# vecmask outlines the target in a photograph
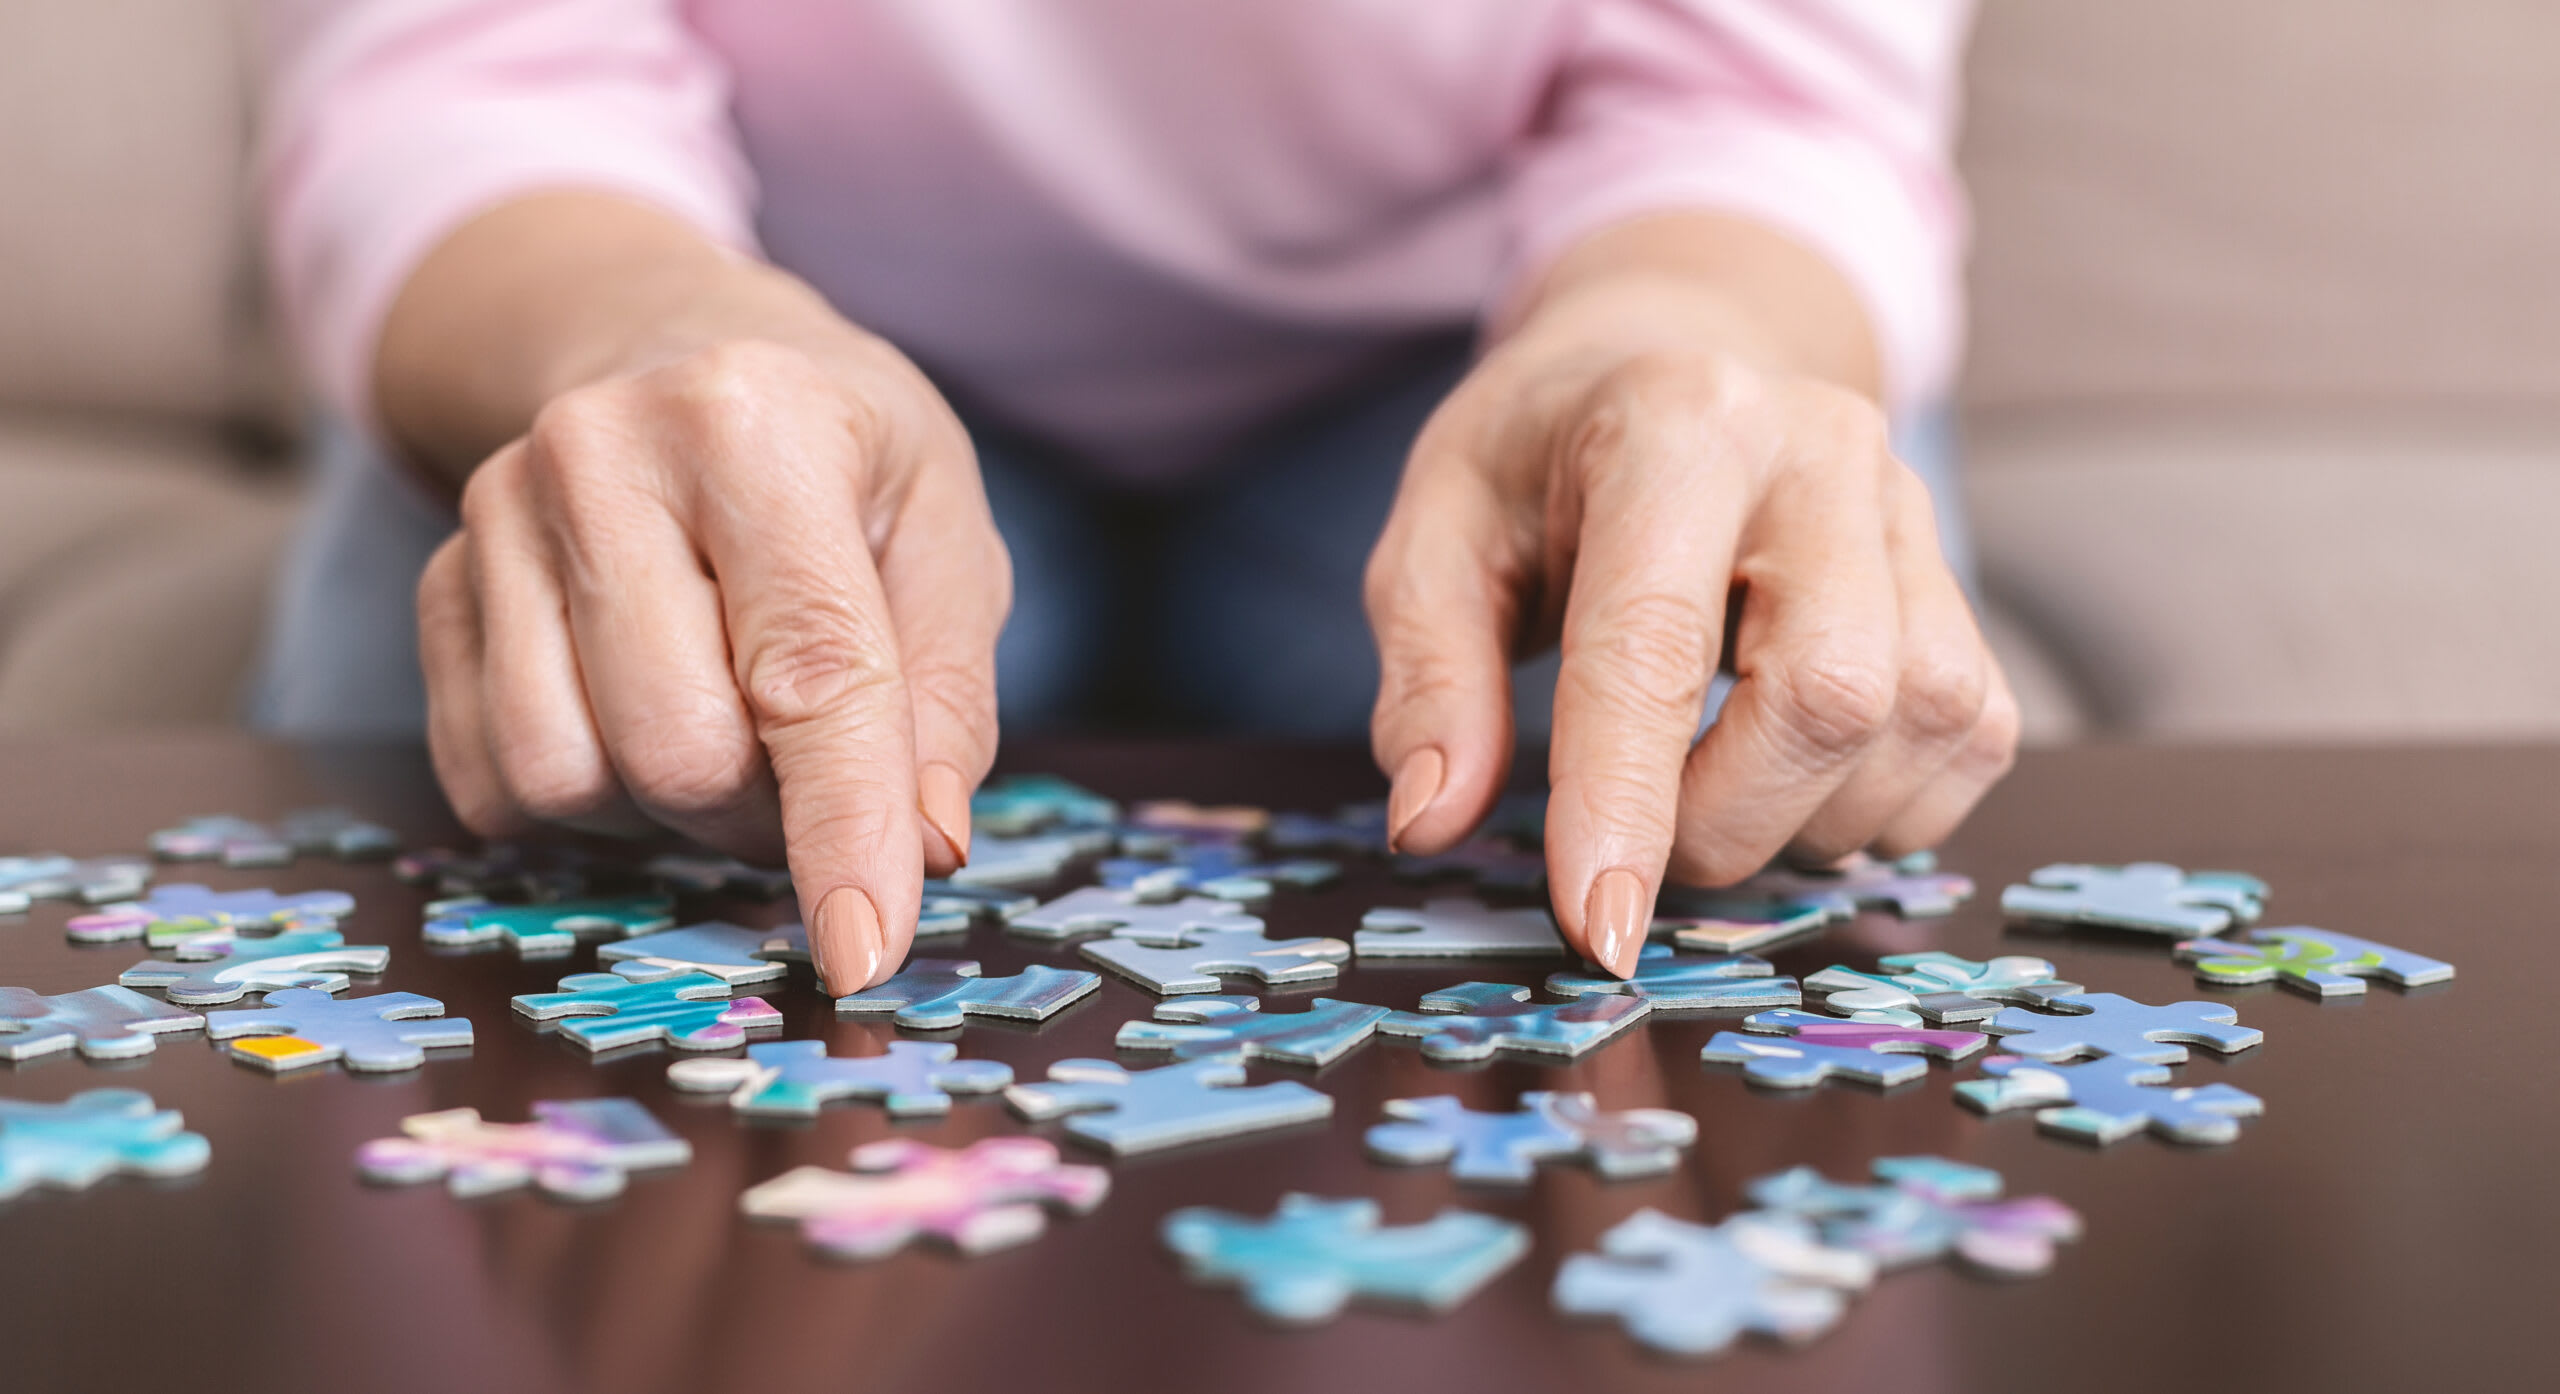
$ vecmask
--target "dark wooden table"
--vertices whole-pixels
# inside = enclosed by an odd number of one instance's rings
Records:
[[[417,938],[421,896],[378,867],[204,872],[217,886],[342,887],[360,898],[348,938],[395,946],[382,987],[430,993],[480,1026],[469,1056],[393,1078],[270,1078],[185,1035],[124,1068],[61,1056],[0,1070],[0,1094],[48,1100],[107,1084],[145,1089],[212,1140],[212,1165],[193,1181],[36,1193],[0,1209],[0,1390],[665,1391],[1824,1389],[1923,1391],[2545,1389],[2560,1267],[2552,922],[2560,906],[2560,749],[2427,751],[2092,749],[2031,756],[1945,854],[1984,894],[1950,921],[1906,924],[1875,916],[1778,955],[1782,972],[1902,949],[2044,953],[2080,982],[2154,1001],[2227,994],[2267,1044],[2184,1072],[2262,1094],[2268,1110],[2233,1146],[2185,1150],[2143,1137],[2100,1151],[2040,1137],[2023,1115],[1984,1120],[1950,1102],[1953,1069],[1889,1094],[1845,1085],[1776,1098],[1697,1058],[1712,1020],[1660,1020],[1567,1067],[1428,1068],[1408,1046],[1373,1044],[1314,1078],[1339,1104],[1330,1124],[1122,1162],[1106,1205],[1025,1247],[971,1261],[919,1250],[861,1267],[814,1260],[789,1228],[742,1220],[735,1199],[746,1185],[893,1133],[949,1144],[1023,1129],[998,1103],[963,1102],[946,1121],[893,1126],[869,1106],[833,1108],[811,1126],[750,1125],[663,1084],[664,1052],[593,1060],[511,1014],[506,999],[590,964],[427,952]],[[1710,1219],[1737,1209],[1745,1180],[1799,1162],[1852,1179],[1873,1156],[1927,1151],[1982,1163],[2081,1209],[2088,1232],[2042,1280],[1993,1285],[1936,1266],[1885,1277],[1831,1335],[1800,1351],[1750,1343],[1705,1364],[1648,1359],[1611,1326],[1565,1322],[1547,1306],[1555,1265],[1639,1206]],[[1189,1287],[1155,1236],[1166,1211],[1199,1202],[1261,1213],[1286,1189],[1377,1197],[1397,1223],[1458,1203],[1531,1223],[1534,1252],[1466,1306],[1438,1320],[1359,1310],[1308,1334],[1266,1329],[1228,1292]],[[142,738],[0,745],[0,852],[138,850],[147,831],[185,814],[345,802],[427,844],[454,837],[414,751],[294,751],[233,739]],[[2456,961],[2453,985],[2323,1003],[2271,988],[2211,995],[2155,943],[2003,931],[1997,890],[2044,861],[2147,859],[2253,870],[2276,887],[2269,922],[2328,924]],[[467,1105],[513,1120],[536,1098],[634,1095],[693,1141],[696,1160],[597,1208],[360,1184],[351,1154],[413,1112]],[[1372,1165],[1358,1143],[1386,1097],[1443,1092],[1500,1107],[1525,1088],[1593,1089],[1606,1106],[1670,1105],[1700,1119],[1701,1141],[1674,1176],[1615,1184],[1557,1167],[1517,1193],[1458,1188],[1442,1171]],[[1319,808],[1378,789],[1356,752],[1087,745],[1012,752],[1011,768],[1050,768],[1108,791]],[[1111,1033],[1151,999],[1108,978],[1101,992],[1036,1031],[970,1027],[962,1044],[1036,1079],[1053,1059],[1111,1053]],[[111,980],[140,950],[68,945],[59,904],[0,924],[0,982],[59,992]],[[1273,932],[1347,934],[1363,907],[1422,898],[1370,867],[1331,891],[1284,897]],[[1547,966],[1354,967],[1332,994],[1393,1006],[1468,976],[1536,981]],[[879,1050],[885,1027],[836,1019],[809,984],[771,992],[797,1035],[846,1053]],[[995,972],[1074,955],[979,929],[968,948]],[[789,906],[703,900],[685,914],[773,924]]]

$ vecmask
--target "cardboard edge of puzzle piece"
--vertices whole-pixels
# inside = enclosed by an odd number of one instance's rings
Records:
[[[2320,998],[2362,995],[2368,979],[2380,979],[2404,990],[2452,981],[2457,971],[2452,964],[2383,943],[2312,926],[2250,928],[2242,937],[2204,937],[2179,941],[2174,950],[2177,959],[2192,964],[2198,981],[2214,985],[2235,986],[2275,981],[2292,990]]]

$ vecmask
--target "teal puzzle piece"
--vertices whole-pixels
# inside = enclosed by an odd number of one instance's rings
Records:
[[[1012,976],[984,978],[975,960],[911,959],[902,972],[871,988],[837,999],[836,1008],[840,1014],[894,1013],[895,1024],[906,1029],[934,1030],[960,1026],[966,1016],[975,1015],[1034,1021],[1044,1020],[1098,988],[1098,975],[1080,970],[1065,970],[1035,964]]]
[[[1510,984],[1471,982],[1429,993],[1419,1000],[1420,1012],[1392,1012],[1379,1023],[1380,1032],[1415,1039],[1426,1058],[1449,1061],[1488,1059],[1497,1049],[1571,1058],[1586,1053],[1647,1016],[1653,1005],[1648,998],[1600,993],[1561,1003],[1531,1003],[1529,988]]]
[[[560,957],[571,952],[582,935],[620,938],[668,929],[673,923],[674,902],[662,895],[628,895],[552,901],[532,904],[502,904],[475,897],[431,902],[421,934],[427,943],[442,947],[464,947],[504,940],[526,958]]]
[[[562,1019],[560,1032],[593,1052],[661,1040],[679,1049],[701,1051],[726,1049],[742,1042],[749,1031],[780,1028],[782,1015],[760,997],[730,999],[731,985],[709,974],[689,973],[637,982],[612,973],[583,973],[561,978],[558,993],[516,995],[512,1000],[514,1010],[534,1020]]]
[[[388,966],[388,946],[350,946],[336,929],[293,930],[267,938],[185,942],[176,947],[176,962],[148,958],[122,972],[118,984],[129,988],[162,987],[171,1002],[192,1005],[226,1003],[252,992],[304,987],[335,993],[349,986],[348,972],[378,974]]]
[[[987,1094],[1012,1084],[1012,1068],[997,1061],[957,1059],[957,1047],[948,1043],[891,1041],[881,1057],[828,1056],[823,1041],[798,1040],[750,1044],[745,1059],[717,1058],[682,1060],[669,1065],[668,1082],[679,1090],[728,1093],[731,1107],[748,1116],[815,1117],[831,1100],[877,1100],[893,1118],[947,1114],[954,1093]]]
[[[114,1173],[161,1177],[187,1175],[205,1167],[211,1150],[204,1136],[184,1131],[180,1112],[158,1109],[148,1094],[128,1089],[99,1089],[82,1092],[57,1105],[0,1098],[0,1200],[11,1199],[38,1185],[81,1190]]]
[[[2240,1119],[2259,1115],[2265,1106],[2257,1096],[2224,1083],[2172,1088],[2169,1067],[2108,1055],[2077,1064],[2053,1064],[2002,1054],[1983,1061],[1982,1070],[1993,1078],[1960,1082],[1954,1089],[1959,1100],[1984,1113],[2032,1108],[2040,1129],[2105,1146],[2147,1129],[2174,1141],[2203,1144],[2226,1143],[2238,1137]]]
[[[1284,1195],[1272,1217],[1260,1218],[1200,1207],[1176,1211],[1164,1221],[1163,1236],[1196,1281],[1238,1285],[1253,1309],[1278,1322],[1301,1325],[1328,1321],[1356,1296],[1436,1312],[1451,1309],[1519,1260],[1530,1244],[1526,1227],[1486,1215],[1451,1209],[1417,1225],[1382,1227],[1377,1203],[1363,1199],[1336,1200],[1295,1193]]]
[[[1584,996],[1596,993],[1613,993],[1647,998],[1657,1012],[1790,1007],[1801,1004],[1801,990],[1795,978],[1776,976],[1768,961],[1747,954],[1679,955],[1668,945],[1653,944],[1643,947],[1635,973],[1627,980],[1590,972],[1551,974],[1546,981],[1546,991],[1559,996]]]
[[[1327,998],[1314,998],[1304,1012],[1265,1012],[1259,999],[1242,995],[1196,995],[1157,1004],[1154,1021],[1129,1021],[1120,1028],[1114,1044],[1122,1050],[1170,1051],[1178,1061],[1233,1054],[1312,1066],[1324,1066],[1371,1038],[1378,1023],[1389,1014],[1385,1008]]]

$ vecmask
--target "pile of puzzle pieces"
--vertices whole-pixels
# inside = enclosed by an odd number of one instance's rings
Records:
[[[1410,1047],[1432,1062],[1576,1060],[1661,1014],[1727,1013],[1700,1058],[1759,1089],[1900,1088],[1940,1068],[1979,1070],[1952,1094],[1982,1114],[2031,1113],[2045,1132],[2100,1146],[2146,1132],[2184,1144],[2227,1144],[2264,1103],[2230,1084],[2177,1079],[2193,1048],[2231,1056],[2264,1038],[2215,1001],[2149,1004],[2063,980],[2045,958],[1910,952],[1790,978],[1755,953],[1871,912],[1924,920],[1953,914],[1975,887],[1924,856],[1811,871],[1774,868],[1723,891],[1667,887],[1635,970],[1624,980],[1574,963],[1544,902],[1543,803],[1507,797],[1475,838],[1442,856],[1389,856],[1378,804],[1318,815],[1156,800],[1127,807],[1053,776],[1012,776],[978,793],[968,867],[922,890],[916,955],[882,983],[835,1000],[836,1013],[922,1033],[1002,1020],[1034,1028],[1095,995],[1106,973],[1159,999],[1114,1038],[1130,1061],[1054,1059],[1033,1079],[945,1040],[892,1040],[880,1055],[834,1056],[821,1041],[772,1039],[785,1020],[766,995],[797,990],[811,956],[805,931],[678,919],[685,896],[786,896],[788,875],[705,854],[625,859],[532,844],[399,853],[394,834],[340,809],[300,810],[267,825],[228,815],[191,818],[151,836],[148,856],[0,857],[0,915],[70,900],[69,938],[150,950],[113,982],[52,995],[0,986],[0,1059],[147,1057],[165,1035],[196,1034],[258,1070],[414,1071],[472,1046],[475,1026],[414,992],[351,993],[352,976],[385,973],[391,947],[345,942],[355,896],[154,882],[155,860],[262,869],[309,858],[376,863],[431,895],[418,935],[430,948],[551,962],[594,950],[594,967],[512,1000],[519,1022],[595,1054],[665,1047],[671,1088],[722,1100],[738,1118],[807,1118],[843,1105],[926,1119],[983,1099],[1111,1159],[1323,1123],[1337,1100],[1304,1078],[1250,1082],[1251,1065],[1324,1067],[1369,1046]],[[1637,1208],[1554,1273],[1551,1303],[1566,1316],[1613,1318],[1633,1340],[1666,1354],[1709,1355],[1746,1333],[1796,1343],[1829,1328],[1880,1273],[1940,1259],[2004,1278],[2042,1273],[2081,1222],[2051,1197],[2005,1198],[1996,1172],[1936,1157],[1886,1157],[1854,1184],[1800,1167],[1749,1183],[1746,1209],[1710,1224]],[[1289,1193],[1264,1217],[1193,1207],[1163,1217],[1162,1238],[1200,1283],[1235,1286],[1254,1310],[1281,1323],[1320,1323],[1354,1300],[1445,1311],[1519,1263],[1531,1247],[1521,1224],[1458,1207],[1416,1224],[1386,1225],[1374,1200]],[[902,1138],[854,1150],[847,1169],[802,1166],[739,1195],[744,1216],[792,1223],[815,1252],[863,1262],[925,1240],[966,1255],[1029,1242],[1104,1203],[1111,1176],[1036,1136],[997,1136],[954,1150]],[[2014,924],[2155,936],[2211,986],[2274,982],[2319,999],[2449,980],[2451,965],[2359,937],[2311,927],[2257,928],[2269,889],[2246,875],[2143,864],[2047,866],[2000,898]],[[529,1121],[491,1121],[469,1107],[413,1116],[355,1158],[360,1175],[385,1187],[440,1182],[458,1197],[529,1188],[565,1202],[608,1201],[636,1174],[686,1165],[692,1148],[633,1098],[594,1097],[534,1102]],[[1481,1109],[1447,1093],[1390,1099],[1362,1137],[1380,1166],[1441,1168],[1468,1187],[1521,1187],[1555,1164],[1613,1181],[1672,1173],[1700,1136],[1695,1118],[1665,1107],[1610,1109],[1584,1091],[1524,1090],[1511,1108]],[[112,1174],[180,1176],[208,1165],[210,1144],[135,1089],[94,1089],[57,1105],[0,1099],[0,1200],[37,1186],[84,1187]],[[1273,937],[1264,916],[1275,900],[1334,886],[1350,858],[1379,859],[1420,901],[1347,915],[1339,936]],[[1333,987],[1351,961],[1448,969],[1409,1011],[1323,995],[1281,1003],[1262,991]],[[1067,960],[1000,975],[930,944],[982,924]],[[1467,975],[1468,966],[1545,969],[1537,987]]]

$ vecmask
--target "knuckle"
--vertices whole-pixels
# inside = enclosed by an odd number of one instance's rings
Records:
[[[1895,704],[1895,679],[1890,671],[1867,655],[1827,648],[1772,670],[1774,706],[1782,728],[1825,764],[1854,756],[1872,742],[1891,717]]]
[[[618,789],[611,771],[590,751],[563,751],[556,743],[504,736],[495,744],[500,777],[512,801],[534,819],[555,822],[586,816],[608,806]]]
[[[619,383],[603,382],[572,389],[550,399],[537,411],[526,438],[528,458],[548,472],[578,466],[629,441],[635,424],[626,392]]]
[[[754,723],[760,731],[795,727],[822,720],[861,720],[865,713],[886,710],[902,679],[893,649],[877,628],[838,608],[800,605],[787,608],[792,619],[751,639],[739,659],[739,685]]]
[[[1951,645],[1923,650],[1905,663],[1896,699],[1896,717],[1920,743],[1949,747],[1977,729],[1986,705],[1988,682],[1979,653]]]
[[[2023,728],[2022,714],[2014,697],[2004,688],[1996,688],[1986,701],[1959,757],[1968,771],[1986,783],[2004,776],[2015,764]]]
[[[758,783],[762,773],[761,755],[749,735],[712,712],[692,709],[635,731],[619,753],[624,779],[634,799],[643,806],[681,817],[724,811],[737,806]]]
[[[1711,680],[1712,652],[1708,638],[1716,620],[1702,601],[1673,593],[1651,592],[1625,598],[1573,636],[1566,667],[1580,672],[1588,695],[1621,707],[1666,714],[1693,713],[1701,709]],[[1593,682],[1606,687],[1606,691],[1588,690]]]

